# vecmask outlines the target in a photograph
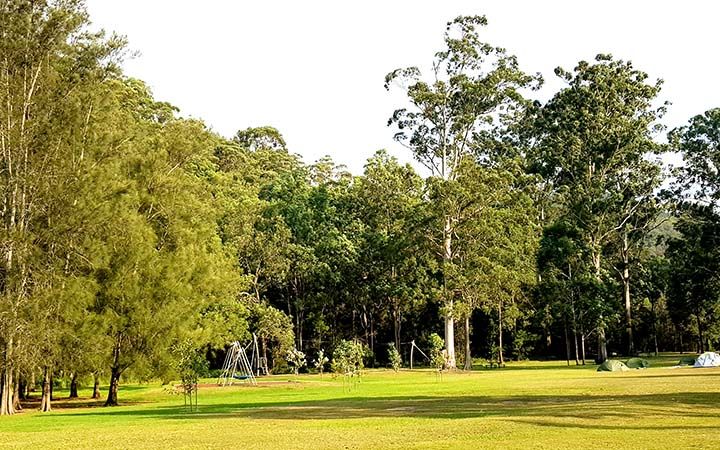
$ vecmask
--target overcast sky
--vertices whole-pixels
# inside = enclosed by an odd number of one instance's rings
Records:
[[[126,74],[147,81],[157,98],[181,107],[181,114],[203,119],[212,129],[227,137],[249,126],[273,125],[284,134],[291,151],[302,154],[308,164],[326,154],[360,174],[366,159],[382,147],[407,162],[411,155],[392,140],[393,131],[385,125],[393,110],[404,105],[401,94],[388,94],[383,87],[384,75],[397,67],[429,65],[435,52],[441,49],[445,23],[458,15],[486,14],[490,24],[482,32],[483,41],[504,47],[517,56],[525,72],[542,72],[547,84],[536,96],[544,100],[561,87],[552,73],[557,65],[571,70],[581,58],[588,60],[602,52],[633,61],[636,67],[665,82],[661,98],[673,103],[664,121],[670,128],[685,123],[691,116],[720,105],[717,25],[720,18],[720,3],[708,0],[688,2],[636,1],[452,1],[345,1],[133,0],[86,0],[94,26],[128,36],[130,47],[140,55],[125,62]]]

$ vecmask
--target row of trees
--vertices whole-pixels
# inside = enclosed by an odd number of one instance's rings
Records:
[[[429,339],[431,333],[444,329],[447,366],[472,368],[472,355],[493,358],[562,355],[583,363],[589,354],[603,360],[609,351],[706,349],[718,339],[718,221],[720,114],[713,110],[670,133],[669,144],[660,144],[665,104],[657,103],[661,85],[628,63],[603,54],[571,71],[556,70],[567,85],[544,104],[527,99],[543,80],[521,71],[514,55],[479,40],[485,17],[459,17],[447,25],[444,49],[436,54],[429,78],[415,68],[397,69],[386,76],[386,88],[406,91],[408,104],[389,118],[397,137],[431,173],[426,179],[382,150],[369,159],[361,176],[353,176],[327,157],[307,166],[288,150],[281,133],[270,127],[244,129],[228,140],[208,130],[200,121],[180,118],[172,105],[155,100],[143,82],[125,77],[119,69],[126,43],[119,37],[86,32],[88,18],[80,0],[11,0],[0,3],[0,179],[3,227],[0,268],[0,414],[11,414],[36,381],[42,380],[42,410],[50,410],[54,376],[68,380],[75,395],[79,381],[92,378],[98,398],[100,381],[110,379],[106,405],[116,405],[120,376],[172,378],[183,348],[220,360],[227,343],[257,335],[261,352],[276,372],[288,369],[284,357],[293,349],[310,355],[354,338],[368,346],[371,365],[385,360],[390,343],[403,354],[407,341]],[[686,163],[669,178],[658,157],[670,151],[681,152]]]

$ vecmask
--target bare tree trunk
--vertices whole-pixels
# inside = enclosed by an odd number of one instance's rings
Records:
[[[703,331],[702,324],[700,316],[699,311],[696,311],[696,319],[698,328],[699,348],[699,353],[703,353],[705,351],[703,335]]]
[[[655,356],[658,356],[659,350],[658,351],[657,329],[657,313],[656,311],[657,301],[651,304],[652,320],[653,329],[654,351]]]
[[[598,327],[598,362],[601,363],[607,360],[607,348],[605,331],[603,327]]]
[[[678,330],[679,343],[680,347],[680,354],[683,354],[684,352],[683,337],[682,330]]]
[[[503,341],[502,336],[503,338],[502,314],[502,301],[499,301],[498,306],[498,346],[499,344],[498,351],[498,362],[500,366],[504,365],[503,350]]]
[[[28,387],[27,379],[23,376],[22,378],[21,376],[18,384],[19,392],[19,398],[22,402],[23,401],[27,400],[28,395],[27,395],[29,390]]]
[[[78,398],[78,390],[77,373],[75,372],[71,375],[71,379],[70,388],[69,398]]]
[[[13,406],[13,382],[12,369],[7,366],[0,374],[0,415],[11,415],[15,413]]]
[[[577,331],[573,331],[574,349],[574,354],[576,366],[581,364],[580,363],[580,358],[578,340],[578,335]]]
[[[566,348],[566,356],[567,366],[570,366],[570,346],[568,332],[567,321],[565,318],[564,323],[564,333]]]
[[[455,347],[454,329],[453,302],[452,294],[448,292],[447,287],[444,285],[444,293],[446,306],[445,323],[445,343],[448,359],[447,363],[448,368],[452,369],[456,367]],[[452,261],[452,217],[446,216],[443,232],[443,262],[449,265]]]
[[[607,360],[607,347],[606,336],[605,332],[604,325],[600,324],[598,327],[598,338],[597,342],[598,346],[598,362],[601,363]],[[592,254],[592,260],[595,272],[595,276],[598,282],[601,283],[601,253],[599,250],[595,250]]]
[[[398,305],[396,304],[394,308],[393,314],[394,332],[394,337],[396,349],[400,350],[401,340],[401,317]]]
[[[116,340],[113,352],[113,363],[111,367],[111,376],[109,389],[107,398],[104,406],[118,406],[118,389],[119,381],[122,371],[120,367],[120,360],[122,336],[120,334],[116,336]]]
[[[119,381],[121,374],[121,370],[117,367],[111,367],[111,376],[109,390],[107,399],[104,406],[118,406],[118,391]]]
[[[585,328],[584,328],[581,323],[580,328],[580,348],[582,356],[582,361],[584,367],[585,364]]]
[[[93,375],[94,380],[93,387],[93,391],[92,398],[95,399],[100,399],[101,395],[100,390],[100,385],[99,376],[96,372]]]
[[[14,375],[13,396],[13,407],[15,411],[23,410],[20,401],[21,393],[20,378],[20,374],[17,368]]]
[[[572,329],[574,344],[574,349],[575,361],[576,365],[579,365],[578,336],[577,324],[577,320],[574,302],[574,297],[571,292],[571,299],[572,321]]]
[[[464,370],[472,370],[472,361],[470,341],[470,315],[468,314],[465,319],[465,357]]]
[[[42,393],[40,409],[41,412],[47,412],[51,411],[51,400],[52,394],[51,390],[52,378],[52,374],[51,369],[46,365],[43,372]]]
[[[629,253],[628,237],[626,232],[623,237],[623,246],[622,250],[623,266],[622,274],[623,288],[626,322],[626,328],[628,340],[628,351],[631,356],[635,354],[632,321],[632,309],[630,291]]]

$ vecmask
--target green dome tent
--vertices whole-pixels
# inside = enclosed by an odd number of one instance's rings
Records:
[[[640,358],[635,357],[630,359],[626,362],[627,367],[633,369],[639,369],[646,368],[650,366],[650,363],[646,359]]]
[[[681,358],[678,364],[680,366],[693,366],[695,363],[695,358],[693,357],[687,356]]]
[[[629,369],[627,365],[621,361],[617,360],[607,360],[598,367],[597,372],[609,372],[628,371]]]

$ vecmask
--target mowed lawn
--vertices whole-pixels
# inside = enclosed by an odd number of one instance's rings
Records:
[[[444,374],[441,380],[432,370],[394,371],[368,370],[357,385],[348,386],[330,376],[307,375],[263,378],[261,386],[202,387],[199,394],[200,407],[197,413],[184,413],[181,396],[170,395],[159,385],[123,385],[120,392],[121,408],[92,407],[90,400],[56,401],[54,411],[45,415],[29,410],[12,417],[0,418],[0,448],[228,448],[232,449],[455,448],[599,448],[606,449],[720,448],[720,369],[667,368],[680,357],[671,355],[653,361],[655,367],[623,373],[595,373],[595,366],[565,368],[564,362],[511,363],[508,368]]]

